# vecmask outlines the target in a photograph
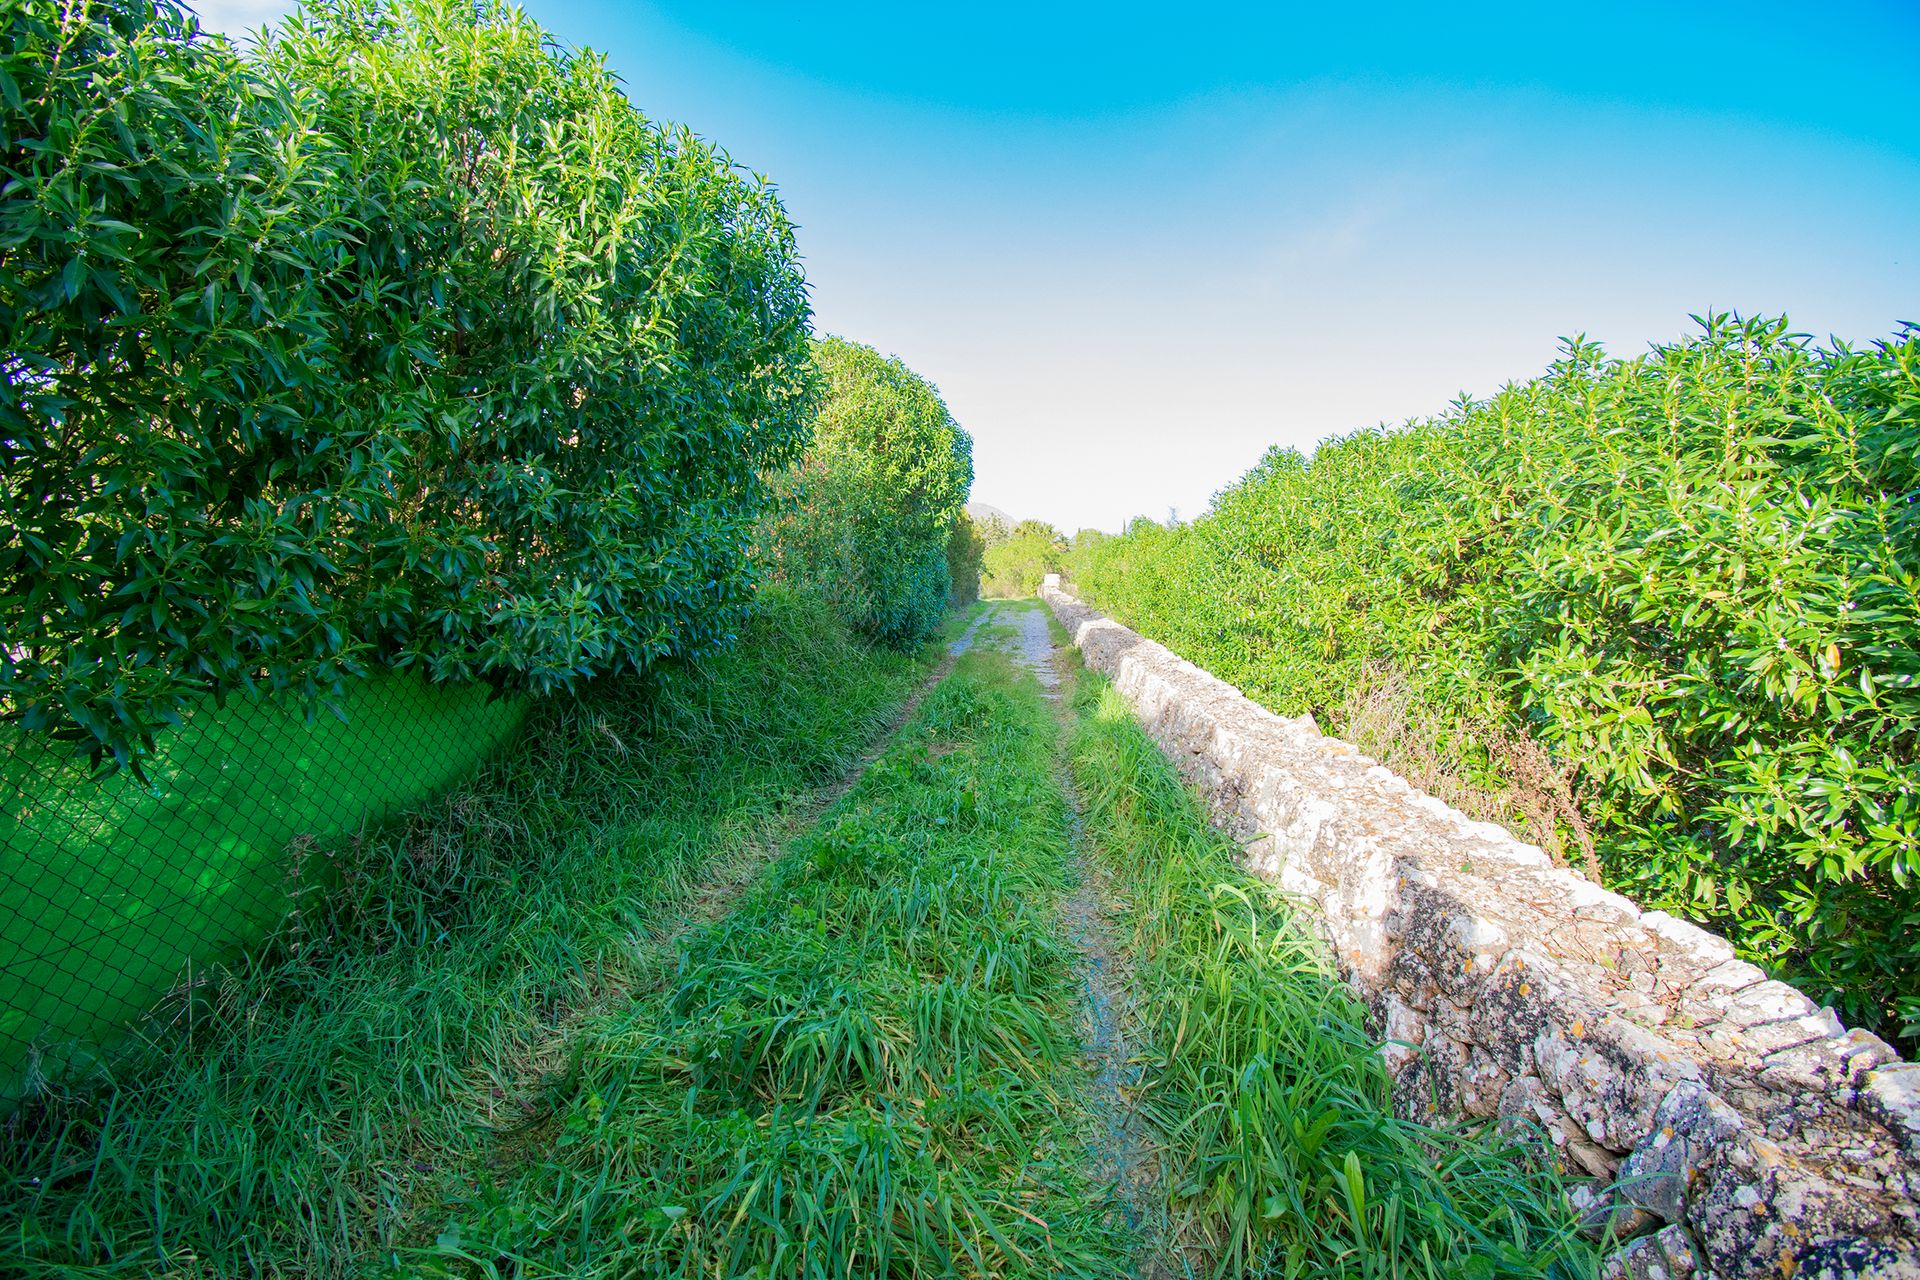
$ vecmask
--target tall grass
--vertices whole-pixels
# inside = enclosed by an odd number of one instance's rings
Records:
[[[1134,937],[1137,1028],[1130,1034],[1147,1058],[1141,1106],[1160,1136],[1176,1244],[1192,1266],[1216,1275],[1403,1277],[1574,1277],[1594,1274],[1594,1251],[1573,1233],[1574,1215],[1537,1146],[1502,1142],[1487,1130],[1427,1128],[1395,1117],[1389,1103],[1389,1079],[1360,1004],[1332,971],[1323,946],[1278,891],[1239,870],[1235,845],[1211,827],[1198,800],[1133,720],[1124,699],[1090,672],[1077,677],[1070,753],[1093,845]]]
[[[573,1276],[1108,1276],[1125,1274],[1128,1243],[1109,1194],[1084,1171],[1073,956],[1057,939],[1054,904],[1071,879],[1064,804],[1055,771],[1057,730],[1035,687],[997,655],[975,651],[927,700],[903,738],[722,922],[691,939],[677,974],[586,1034],[546,1162],[524,1177],[475,1192],[434,1250],[442,1269],[458,1274],[565,1274]]]
[[[28,1276],[1118,1276],[1133,1273],[1143,1247],[1088,1152],[1097,1131],[1077,1025],[1079,969],[1058,914],[1075,874],[1056,723],[1034,683],[996,653],[969,653],[857,783],[709,925],[681,933],[687,891],[715,855],[780,838],[795,793],[850,761],[885,720],[921,664],[853,643],[823,603],[774,597],[748,642],[722,659],[646,687],[615,681],[540,708],[524,744],[444,803],[338,851],[344,888],[269,954],[180,993],[174,1018],[101,1078],[23,1110],[6,1127],[0,1271]],[[1575,1277],[1592,1269],[1553,1176],[1477,1134],[1415,1127],[1391,1116],[1384,1070],[1355,1005],[1281,901],[1234,870],[1232,853],[1116,699],[1086,684],[1070,748],[1093,833],[1133,930],[1145,1116],[1166,1143],[1162,1163],[1183,1256],[1214,1274]]]
[[[708,859],[770,835],[798,791],[848,765],[890,716],[923,662],[858,645],[819,603],[771,594],[741,646],[701,665],[664,669],[657,680],[610,679],[538,708],[521,745],[445,800],[334,849],[343,887],[245,967],[192,976],[139,1042],[95,1079],[33,1101],[0,1129],[0,1274],[29,1276],[188,1275],[337,1276],[412,1242],[439,1229],[435,1207],[491,1160],[512,1154],[544,1077],[564,1073],[564,1026],[624,991],[648,985],[671,959],[655,937]]]

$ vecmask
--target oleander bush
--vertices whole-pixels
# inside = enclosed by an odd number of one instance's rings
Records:
[[[6,6],[0,69],[0,325],[7,392],[0,442],[0,712],[134,764],[154,733],[197,697],[255,687],[337,697],[343,680],[381,666],[543,690],[718,647],[738,630],[752,595],[746,551],[765,493],[761,473],[790,463],[807,437],[807,303],[790,225],[772,192],[707,143],[639,115],[598,57],[561,52],[528,17],[493,0],[320,0],[289,21],[257,56],[241,57],[165,0],[19,0]]]
[[[826,595],[863,634],[886,644],[909,649],[934,633],[948,610],[955,583],[954,534],[972,482],[971,438],[952,416],[934,387],[898,360],[846,340],[830,337],[814,342],[813,357],[819,396],[812,445],[796,465],[774,478],[782,499],[760,533],[760,553],[771,575]]]
[[[981,579],[986,541],[973,517],[963,510],[955,516],[949,534],[946,552],[950,582],[949,604],[955,608],[963,608],[977,600],[980,594]]]
[[[1863,348],[1817,344],[1778,320],[1711,315],[1697,335],[1624,360],[1576,339],[1541,379],[1457,403],[1443,416],[1324,443],[1310,459],[1277,449],[1184,528],[1137,521],[1124,536],[1077,547],[1070,569],[1086,597],[1284,713],[1312,712],[1329,732],[1345,733],[1370,692],[1413,702],[1400,750],[1443,754],[1483,779],[1510,781],[1537,749],[1566,781],[1606,882],[1646,905],[1680,913],[1723,931],[1743,952],[1861,1024],[1908,1038],[1920,1031],[1920,598],[1920,461],[1920,330]]]

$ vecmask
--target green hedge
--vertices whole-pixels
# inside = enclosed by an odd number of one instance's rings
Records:
[[[972,479],[971,438],[952,417],[934,387],[899,361],[865,346],[830,337],[813,344],[820,398],[813,445],[798,465],[778,479],[785,500],[762,532],[761,552],[773,575],[824,594],[865,634],[890,646],[911,647],[933,633],[946,613],[954,587],[955,521],[961,518]],[[966,547],[958,549],[964,571]]]
[[[127,761],[198,697],[251,686],[336,696],[344,679],[384,665],[541,690],[726,643],[752,596],[745,555],[763,496],[760,472],[790,462],[807,433],[807,306],[791,229],[775,196],[707,143],[638,115],[598,57],[561,53],[530,19],[491,0],[314,4],[255,58],[243,58],[165,3],[21,0],[6,7],[0,69],[0,320],[9,393],[0,486],[0,712]]]
[[[1911,1037],[1920,1024],[1920,555],[1920,462],[1920,334],[1910,328],[1866,350],[1817,345],[1779,321],[1711,316],[1698,336],[1622,361],[1575,340],[1544,377],[1427,420],[1323,444],[1311,460],[1277,449],[1191,525],[1170,530],[1147,522],[1076,552],[1071,571],[1084,595],[1282,712],[1312,711],[1335,733],[1356,692],[1396,683],[1438,714],[1412,718],[1448,736],[1427,746],[1504,770],[1513,736],[1535,739],[1571,777],[1607,882],[1644,903],[1708,922],[1761,962],[1860,1024]]]
[[[977,524],[969,514],[963,510],[955,515],[948,537],[946,555],[950,582],[949,603],[954,609],[968,606],[979,598],[983,563],[986,544]]]
[[[1045,574],[1061,571],[1067,555],[1067,540],[1050,524],[1030,519],[1020,521],[1003,537],[989,539],[984,553],[982,590],[987,595],[1016,598],[1035,595]]]

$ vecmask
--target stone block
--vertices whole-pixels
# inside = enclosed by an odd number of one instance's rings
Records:
[[[1601,1280],[1687,1280],[1699,1274],[1699,1264],[1691,1239],[1682,1227],[1670,1225],[1655,1233],[1633,1240],[1604,1260],[1600,1273]]]
[[[1887,1127],[1909,1157],[1920,1161],[1920,1063],[1895,1062],[1873,1069],[1864,1076],[1857,1092],[1862,1110]]]
[[[1583,1125],[1592,1140],[1615,1151],[1629,1151],[1652,1128],[1657,1108],[1676,1083],[1699,1077],[1698,1067],[1652,1033],[1616,1017],[1604,1017],[1595,1024],[1555,1011],[1533,1047],[1541,1076],[1558,1092],[1562,1108]]]
[[[1903,1269],[1912,1261],[1914,1239],[1891,1210],[1888,1197],[1832,1181],[1773,1142],[1755,1136],[1750,1129],[1718,1143],[1706,1152],[1687,1202],[1686,1218],[1711,1273],[1726,1280],[1772,1280],[1780,1276],[1803,1276],[1816,1270],[1837,1278],[1920,1275]]]
[[[1627,1158],[1620,1169],[1622,1196],[1671,1223],[1683,1220],[1688,1193],[1712,1149],[1743,1131],[1745,1124],[1735,1112],[1697,1080],[1677,1083],[1657,1107],[1650,1131]]]
[[[1535,1071],[1534,1045],[1554,1009],[1566,1009],[1574,999],[1558,980],[1549,962],[1529,952],[1515,952],[1504,959],[1476,994],[1471,1013],[1472,1041],[1487,1049],[1496,1062],[1513,1077]]]
[[[1413,1008],[1422,1012],[1430,1011],[1439,995],[1439,986],[1426,962],[1417,953],[1402,947],[1389,963],[1386,976],[1387,983]]]
[[[1462,1110],[1466,1116],[1489,1117],[1498,1114],[1500,1098],[1512,1078],[1487,1049],[1475,1044],[1470,1047],[1461,1074],[1460,1090]]]
[[[1749,1028],[1816,1015],[1816,1008],[1804,994],[1780,981],[1767,980],[1726,995],[1717,1002],[1727,1020],[1742,1028]]]
[[[1420,1012],[1406,1003],[1392,990],[1380,994],[1372,1004],[1380,1020],[1381,1051],[1390,1074],[1397,1076],[1410,1060],[1416,1057],[1426,1036],[1426,1020]]]
[[[1736,958],[1733,946],[1725,940],[1689,922],[1660,911],[1642,912],[1640,923],[1656,940],[1657,953],[1663,964],[1681,964],[1700,976]]]
[[[1763,970],[1745,961],[1734,959],[1719,964],[1701,976],[1694,988],[1717,1009],[1722,1008],[1727,997],[1765,982],[1766,976]]]
[[[1568,1187],[1568,1198],[1578,1215],[1581,1234],[1592,1240],[1632,1238],[1659,1224],[1656,1219],[1637,1206],[1621,1199],[1612,1185],[1602,1182],[1575,1182]]]

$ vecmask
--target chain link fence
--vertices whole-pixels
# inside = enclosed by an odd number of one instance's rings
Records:
[[[349,686],[338,709],[306,709],[293,700],[231,698],[223,709],[208,702],[160,741],[140,780],[127,770],[103,776],[68,746],[0,724],[0,1092],[2,1102],[87,1065],[193,978],[195,970],[233,957],[270,934],[305,893],[325,891],[330,864],[324,853],[372,824],[464,778],[519,728],[531,703],[526,697],[490,698],[487,687],[434,685],[411,673],[383,673]]]

